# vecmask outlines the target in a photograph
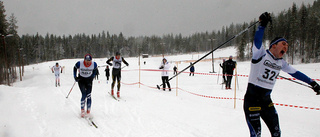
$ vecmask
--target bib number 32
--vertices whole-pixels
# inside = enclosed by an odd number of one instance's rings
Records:
[[[278,76],[280,74],[274,71],[268,70],[270,69],[265,69],[264,75],[262,76],[264,79],[268,79],[269,80],[274,81],[274,78],[275,80]]]

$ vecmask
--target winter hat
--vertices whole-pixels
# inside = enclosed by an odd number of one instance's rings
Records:
[[[91,54],[86,54],[84,60],[89,61],[93,60],[92,59],[92,58]]]
[[[116,52],[115,56],[116,54],[116,56],[121,54],[119,53],[121,52]]]
[[[270,50],[272,47],[272,45],[279,43],[277,42],[283,41],[287,42],[287,40],[285,38],[281,37],[277,37],[271,41],[269,48]]]

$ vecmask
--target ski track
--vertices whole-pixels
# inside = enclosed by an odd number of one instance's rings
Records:
[[[110,92],[111,80],[107,85],[103,66],[99,69],[100,73],[99,80],[94,80],[93,82],[91,115],[98,128],[89,125],[87,120],[80,118],[80,102],[81,94],[77,82],[71,92],[69,98],[66,98],[74,82],[72,71],[74,63],[79,59],[73,60],[62,60],[58,62],[65,65],[64,71],[61,75],[61,86],[55,87],[54,74],[46,68],[56,61],[26,66],[25,71],[24,81],[14,83],[13,87],[0,86],[6,92],[0,91],[0,106],[4,107],[8,106],[9,112],[6,111],[2,114],[9,119],[1,118],[0,136],[26,136],[39,137],[46,136],[50,137],[63,136],[69,136],[86,137],[90,136],[113,137],[131,137],[135,136],[144,137],[163,137],[180,136],[187,137],[232,136],[249,136],[249,132],[244,117],[242,106],[244,101],[237,101],[236,109],[233,108],[233,100],[214,99],[201,97],[179,90],[177,97],[175,88],[170,92],[150,88],[143,86],[121,84],[121,98],[119,102],[115,100],[107,93]],[[308,110],[276,106],[279,113],[280,123],[284,137],[289,136],[306,136],[311,137],[320,135],[315,131],[319,121],[316,117],[319,112],[314,110]],[[233,90],[226,90],[222,89],[224,85],[216,84],[221,82],[221,77],[217,81],[217,77],[198,75],[192,76],[182,73],[179,77],[179,87],[197,94],[220,97],[233,97]],[[320,101],[319,96],[315,96],[311,90],[298,85],[293,84],[287,81],[279,80],[275,86],[273,96],[274,102],[317,107],[316,102]],[[144,71],[141,75],[141,82],[149,86],[154,86],[161,83],[160,73]],[[126,83],[133,83],[138,82],[137,71],[122,71],[122,81]],[[247,77],[239,77],[238,86],[237,98],[243,98],[246,89]],[[146,59],[147,65],[142,66],[142,69],[153,69],[158,67],[161,57]],[[196,72],[205,72],[211,69],[207,62],[199,62],[200,67],[196,66]],[[247,67],[251,62],[239,62],[237,71],[243,73],[248,71]],[[124,70],[133,70],[138,68],[134,65],[135,58],[128,58],[127,61],[132,65]],[[262,136],[271,136],[263,121],[262,121]],[[313,70],[306,73],[313,78],[318,78],[320,75]],[[289,91],[282,90],[287,87],[292,87],[290,98],[286,97]],[[179,70],[189,65],[189,63],[180,63]],[[104,64],[105,59],[97,59],[96,62],[100,65]],[[300,123],[305,126],[299,128],[307,132],[301,133],[297,129]],[[175,79],[170,82],[172,88],[176,86],[176,81]],[[311,68],[320,64],[310,65],[305,68]],[[303,69],[302,64],[299,68]],[[24,115],[23,119],[19,116]],[[302,93],[298,91],[306,91]]]

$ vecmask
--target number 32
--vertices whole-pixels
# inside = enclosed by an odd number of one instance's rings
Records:
[[[265,75],[261,76],[265,79],[268,79],[272,81],[274,81],[274,78],[277,78],[279,74],[278,72],[278,74],[274,71],[268,70],[270,69],[265,69],[265,74],[264,72]]]

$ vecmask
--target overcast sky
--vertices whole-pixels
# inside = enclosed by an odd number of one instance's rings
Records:
[[[45,35],[46,33],[60,35],[74,35],[79,33],[92,34],[98,34],[103,31],[108,31],[112,34],[118,34],[122,32],[124,36],[147,36],[156,35],[160,36],[171,33],[176,34],[180,33],[184,36],[190,35],[196,32],[201,32],[219,30],[224,26],[228,26],[232,23],[239,23],[248,22],[259,17],[260,14],[266,11],[277,14],[281,11],[286,10],[295,2],[299,9],[302,2],[306,5],[312,4],[314,0],[3,0],[6,12],[7,19],[13,12],[18,21],[18,34],[37,34]]]

